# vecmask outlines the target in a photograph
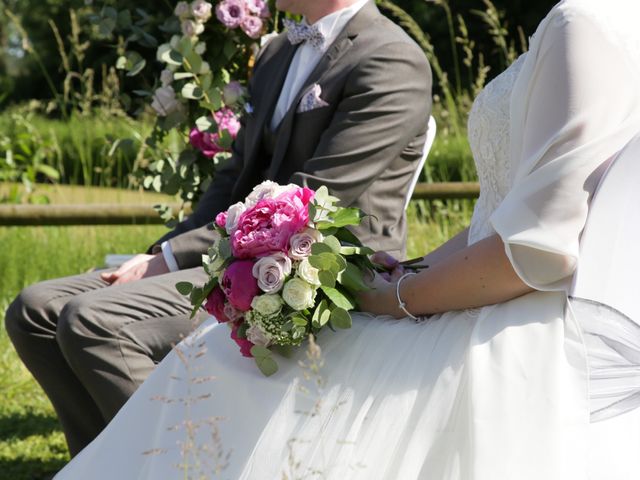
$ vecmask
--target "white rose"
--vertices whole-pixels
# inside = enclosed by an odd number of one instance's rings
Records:
[[[196,22],[192,20],[184,20],[181,25],[182,32],[184,36],[190,37],[194,37],[201,34],[204,30],[204,25],[200,23]]]
[[[157,113],[160,116],[167,116],[180,108],[180,104],[177,100],[175,90],[170,86],[159,87],[154,93],[151,106]]]
[[[266,347],[270,346],[270,341],[265,333],[257,325],[253,325],[246,330],[247,339],[255,345]]]
[[[202,22],[208,21],[211,16],[212,12],[212,4],[203,0],[196,0],[191,3],[191,12],[195,18]]]
[[[285,279],[291,272],[292,266],[291,259],[281,252],[279,252],[270,256],[261,258],[254,264],[252,272],[257,281],[259,288],[266,293],[274,293],[280,291],[284,284]]]
[[[168,69],[164,69],[161,73],[160,77],[161,83],[163,87],[168,87],[173,81],[173,73],[172,71]]]
[[[266,180],[255,187],[245,200],[245,205],[249,208],[253,207],[261,200],[270,198],[274,198],[283,193],[293,188],[300,188],[296,185],[292,184],[282,186],[270,180]]]
[[[189,15],[189,6],[187,2],[185,1],[179,1],[174,10],[174,15],[181,18],[185,17]]]
[[[307,258],[305,258],[298,264],[297,271],[297,275],[303,280],[312,285],[320,287],[321,283],[318,276],[319,270],[312,266],[309,262]]]
[[[283,300],[279,295],[275,294],[266,294],[254,297],[251,304],[252,309],[256,311],[260,315],[268,317],[276,315],[280,313],[282,309],[283,304]]]
[[[316,291],[312,285],[299,278],[293,278],[284,285],[282,296],[283,300],[292,308],[297,311],[305,310],[314,306]]]
[[[273,198],[274,193],[279,186],[278,184],[269,180],[267,180],[254,187],[251,193],[247,197],[245,201],[245,205],[249,208],[254,206],[261,200],[268,198]]]
[[[243,214],[246,209],[245,205],[241,202],[238,202],[230,207],[227,211],[227,216],[226,220],[225,227],[226,232],[230,235],[236,230],[240,216]]]
[[[323,241],[323,236],[318,230],[311,228],[307,228],[300,233],[293,235],[290,239],[290,243],[289,256],[295,260],[301,260],[311,255],[311,248],[314,243]]]
[[[203,55],[206,51],[206,44],[203,42],[198,42],[195,47],[194,50],[198,55]]]

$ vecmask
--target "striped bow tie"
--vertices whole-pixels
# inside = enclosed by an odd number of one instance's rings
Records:
[[[308,42],[313,47],[321,51],[325,42],[325,38],[316,25],[310,26],[304,23],[299,23],[288,19],[284,19],[284,24],[287,31],[287,37],[291,44],[296,45],[303,42]]]

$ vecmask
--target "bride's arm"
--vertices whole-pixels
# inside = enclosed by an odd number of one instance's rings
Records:
[[[425,256],[418,262],[410,261],[413,266],[430,267],[459,251],[467,246],[469,229],[468,227]]]
[[[504,244],[497,234],[453,253],[429,268],[406,278],[401,283],[400,296],[408,311],[417,316],[482,306],[503,302],[533,291],[533,289],[524,283],[516,273],[506,253]],[[390,283],[377,276],[374,289],[361,295],[359,299],[360,310],[380,315],[388,314],[398,318],[407,317],[399,307],[396,295],[396,282]]]

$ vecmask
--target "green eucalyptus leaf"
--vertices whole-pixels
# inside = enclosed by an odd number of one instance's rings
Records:
[[[324,324],[321,323],[322,316],[325,311],[329,311],[328,308],[328,303],[324,298],[317,306],[314,311],[312,318],[312,325],[316,328],[321,328]]]
[[[364,282],[364,272],[352,263],[348,262],[347,267],[338,277],[338,282],[351,292],[358,292],[369,291],[370,287]]]
[[[141,59],[132,66],[129,70],[126,75],[130,77],[132,77],[138,74],[143,70],[146,65],[146,61],[145,59]]]
[[[177,72],[173,74],[174,81],[175,80],[181,80],[194,77],[194,74],[189,72]]]
[[[323,243],[329,246],[334,253],[340,253],[340,251],[341,245],[339,240],[334,236],[327,236],[323,239]]]
[[[197,119],[195,123],[199,131],[204,132],[210,132],[217,131],[217,125],[210,116],[202,116]]]
[[[173,50],[169,44],[162,44],[158,49],[157,58],[165,63],[169,65],[178,66],[182,66],[183,61],[183,57],[180,53],[175,50]]]
[[[346,329],[351,328],[352,324],[352,320],[351,316],[347,310],[338,307],[331,311],[330,318],[331,324],[335,327],[341,329]]]
[[[342,308],[346,310],[351,310],[355,308],[355,301],[347,294],[343,292],[336,288],[321,286],[321,289],[327,296],[337,307]]]
[[[218,251],[220,256],[225,260],[230,259],[233,255],[230,238],[226,237],[220,239],[218,246]]]
[[[322,286],[334,288],[337,280],[337,275],[332,272],[328,270],[322,270],[318,272],[318,277]]]
[[[186,98],[196,100],[200,99],[203,95],[203,91],[199,86],[191,82],[184,85],[181,92],[182,96]]]
[[[191,294],[192,289],[193,291],[193,286],[191,283],[187,282],[178,282],[175,286],[179,293],[186,296]]]
[[[271,351],[264,347],[255,345],[251,349],[251,353],[258,367],[263,374],[268,377],[276,373],[278,369],[278,366],[274,359],[273,359]]]
[[[311,251],[312,255],[318,255],[322,253],[331,253],[332,251],[331,247],[330,246],[323,243],[313,243],[311,247]]]

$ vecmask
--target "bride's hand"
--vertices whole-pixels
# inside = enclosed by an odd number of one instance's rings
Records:
[[[396,261],[396,266],[392,271],[380,273],[375,271],[372,276],[364,279],[371,290],[359,294],[357,300],[359,310],[377,315],[390,315],[399,318],[406,316],[398,307],[395,291],[396,284],[398,280],[404,273],[404,269],[398,265]],[[374,262],[379,264],[381,262]]]

